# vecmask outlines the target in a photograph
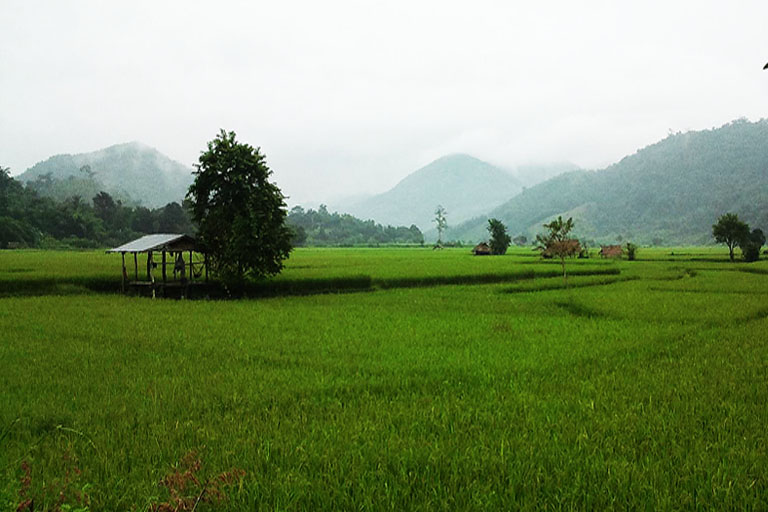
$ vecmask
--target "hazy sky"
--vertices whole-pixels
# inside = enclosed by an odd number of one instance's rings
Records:
[[[385,190],[413,170],[446,153],[465,152],[503,166],[568,160],[586,168],[602,167],[674,131],[710,128],[740,117],[758,119],[768,114],[768,72],[761,69],[768,60],[768,2],[760,1],[515,2],[511,1],[284,1],[259,2],[0,0],[0,163],[16,174],[54,154],[83,152],[137,139],[190,166],[220,128],[236,131],[240,140],[262,147],[277,182],[293,203],[324,201],[333,196]]]

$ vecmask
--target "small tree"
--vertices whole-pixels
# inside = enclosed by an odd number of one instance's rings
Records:
[[[490,235],[490,240],[489,244],[491,248],[491,253],[495,255],[501,255],[505,254],[511,242],[511,239],[506,230],[506,226],[498,219],[493,218],[488,220],[489,224],[487,228]]]
[[[511,240],[518,246],[524,246],[527,244],[528,240],[526,236],[522,234],[521,234]]]
[[[434,220],[438,233],[437,247],[442,246],[442,233],[446,230],[447,226],[447,221],[446,217],[447,213],[446,209],[442,205],[438,205],[435,212],[435,216]]]
[[[716,242],[726,244],[729,249],[730,260],[734,262],[734,249],[741,242],[748,239],[750,233],[749,226],[740,220],[736,214],[730,213],[726,213],[719,218],[717,223],[712,226],[712,232]]]
[[[738,244],[741,249],[744,261],[751,262],[759,260],[760,250],[767,240],[762,230],[756,228],[743,240]]]
[[[631,242],[627,242],[625,246],[625,249],[627,253],[627,259],[630,261],[634,261],[636,258],[637,246]]]
[[[198,236],[203,247],[207,251],[212,269],[227,280],[234,279],[241,280],[247,276],[259,278],[279,273],[291,249],[290,241],[292,233],[285,223],[287,213],[283,195],[276,185],[268,181],[271,172],[258,148],[236,141],[236,133],[221,131],[218,136],[207,144],[207,150],[200,155],[194,181],[187,194],[193,220],[198,226]]]
[[[565,259],[579,254],[581,247],[578,240],[569,238],[568,236],[574,226],[573,218],[569,218],[565,221],[558,215],[558,218],[549,223],[544,225],[549,231],[546,235],[538,234],[536,238],[537,240],[537,249],[542,250],[542,255],[546,255],[559,258],[562,266],[564,280],[567,286],[567,277],[565,263]]]

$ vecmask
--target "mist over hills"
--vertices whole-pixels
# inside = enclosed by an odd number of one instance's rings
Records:
[[[670,245],[707,243],[711,241],[711,226],[722,213],[735,212],[753,227],[768,228],[768,119],[753,123],[746,120],[738,120],[716,129],[674,134],[600,171],[577,171],[563,174],[526,190],[484,215],[448,230],[447,238],[475,241],[487,238],[486,226],[488,217],[496,217],[504,222],[512,236],[522,233],[531,237],[544,230],[541,225],[557,215],[573,216],[576,223],[575,236],[606,242],[614,242],[621,239],[643,244],[658,243]]]
[[[410,226],[414,224],[423,230],[430,228],[437,204],[441,204],[447,209],[449,222],[459,222],[483,213],[499,205],[521,191],[523,186],[519,180],[504,170],[466,154],[456,154],[443,157],[410,174],[389,191],[340,208],[353,215],[385,224]]]
[[[116,145],[89,153],[56,155],[31,167],[19,176],[20,180],[28,183],[37,180],[54,180],[56,185],[53,189],[64,187],[83,189],[83,194],[90,194],[93,188],[101,188],[113,196],[151,207],[159,207],[171,202],[181,202],[193,180],[192,169],[167,157],[155,149],[138,142],[131,142]],[[80,169],[86,165],[90,166],[93,177],[84,177]],[[91,196],[83,199],[91,200]],[[57,192],[50,194],[55,196]]]

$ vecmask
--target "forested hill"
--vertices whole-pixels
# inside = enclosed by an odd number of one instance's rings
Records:
[[[722,213],[734,212],[754,227],[768,229],[768,119],[753,123],[745,120],[738,120],[717,129],[674,134],[625,158],[604,170],[566,173],[531,188],[484,215],[450,230],[448,238],[474,241],[487,238],[485,227],[490,216],[502,219],[512,236],[522,233],[530,237],[543,230],[541,225],[556,215],[574,216],[577,236],[602,241],[631,240],[636,243],[701,244],[711,241],[711,226]]]
[[[468,155],[456,154],[443,157],[414,172],[399,182],[395,187],[388,191],[356,204],[343,207],[345,211],[360,218],[371,219],[384,224],[403,225],[409,226],[413,223],[423,230],[431,227],[436,207],[439,203],[447,209],[449,222],[459,222],[483,213],[505,201],[521,191],[522,185],[515,177],[503,170]]]
[[[181,202],[193,178],[192,169],[172,160],[158,151],[138,142],[133,142],[112,146],[95,152],[72,155],[56,155],[33,166],[19,176],[20,180],[30,185],[42,195],[60,199],[76,195],[89,199],[98,191],[103,190],[116,197],[149,207],[159,207],[171,202]]]

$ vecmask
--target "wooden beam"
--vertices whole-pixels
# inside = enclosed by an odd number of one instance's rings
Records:
[[[167,279],[166,266],[166,252],[164,249],[162,252],[162,279],[164,284],[165,284]]]
[[[125,252],[122,252],[121,255],[122,259],[121,278],[121,292],[125,294],[126,280],[126,275],[127,277],[125,262]]]
[[[138,261],[137,254],[136,252],[132,253],[134,254],[135,272],[135,281],[138,281]]]

